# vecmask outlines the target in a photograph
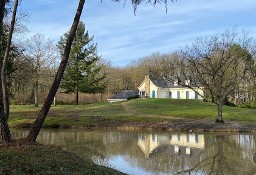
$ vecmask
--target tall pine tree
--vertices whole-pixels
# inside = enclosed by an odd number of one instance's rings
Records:
[[[79,92],[88,93],[104,93],[106,86],[104,82],[105,76],[100,73],[101,67],[97,63],[100,58],[97,54],[97,45],[93,41],[93,37],[90,37],[88,33],[85,28],[85,24],[82,22],[80,22],[77,29],[75,37],[71,49],[69,61],[66,69],[64,75],[61,85],[62,88],[65,89],[67,93],[71,93],[71,92],[76,94],[76,99],[75,99],[77,106],[79,102]],[[60,40],[57,46],[62,54],[65,47],[65,42],[67,38],[68,34],[67,32]]]

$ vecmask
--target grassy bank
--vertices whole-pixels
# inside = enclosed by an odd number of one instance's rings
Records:
[[[57,175],[86,175],[90,174],[99,175],[121,175],[122,173],[106,167],[96,165],[92,161],[85,159],[79,157],[71,153],[64,151],[59,148],[52,146],[46,146],[35,144],[24,144],[17,146],[17,143],[12,143],[12,145],[0,145],[0,174],[17,175],[25,175],[29,174],[38,175],[52,174]]]
[[[138,99],[116,103],[102,103],[83,105],[76,106],[70,105],[61,105],[52,107],[44,124],[44,127],[58,127],[81,126],[109,126],[127,122],[149,122],[170,121],[174,119],[204,119],[215,120],[217,115],[217,106],[212,103],[193,100],[158,99]],[[34,120],[39,109],[32,106],[15,106],[11,106],[11,111],[9,120],[9,124],[13,127],[29,127]],[[256,123],[256,110],[243,108],[224,106],[223,109],[223,114],[224,120],[247,122]]]

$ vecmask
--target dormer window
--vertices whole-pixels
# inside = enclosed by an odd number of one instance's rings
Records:
[[[178,80],[175,80],[174,82],[174,86],[178,86]]]

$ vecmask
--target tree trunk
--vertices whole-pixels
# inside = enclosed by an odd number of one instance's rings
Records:
[[[12,140],[9,127],[7,122],[8,118],[5,113],[4,111],[3,96],[2,88],[0,88],[0,123],[1,135],[2,139],[6,142],[11,142]],[[2,78],[1,80],[2,74],[0,77],[0,87],[2,87]],[[2,64],[0,61],[0,67],[2,66],[1,63]]]
[[[75,104],[78,105],[79,103],[79,93],[77,89],[76,91],[76,96],[75,94],[76,98],[75,96],[76,100],[75,98],[76,102]]]
[[[11,142],[12,140],[9,128],[7,121],[8,117],[6,115],[4,111],[3,99],[3,95],[2,88],[0,88],[0,123],[1,135],[2,139],[6,142]],[[2,87],[2,82],[1,77],[3,76],[0,76],[0,87]],[[0,63],[0,68],[2,65],[0,61]],[[1,74],[1,70],[0,72]]]
[[[223,104],[224,103],[220,100],[217,100],[218,112],[218,114],[216,122],[219,123],[224,123],[223,116],[222,118],[222,114],[223,108],[222,110]]]
[[[1,0],[0,3],[0,23],[1,35],[3,31],[3,24],[4,12],[5,8],[6,0]],[[1,40],[0,40],[1,43],[3,41]],[[1,51],[3,49],[1,48],[0,48]]]
[[[37,107],[38,107],[38,80],[36,80],[34,90],[34,106]]]
[[[12,141],[10,132],[9,127],[7,121],[7,117],[4,111],[3,97],[2,86],[2,70],[0,72],[0,92],[0,122],[1,136],[3,140],[7,142],[11,142]],[[3,24],[4,12],[6,1],[7,0],[1,0],[0,3],[0,59],[4,58],[3,57]],[[2,69],[2,63],[0,60],[0,68]]]
[[[80,0],[79,3],[74,20],[67,39],[65,48],[63,56],[53,83],[46,99],[29,133],[27,137],[27,140],[31,141],[35,141],[42,127],[43,123],[50,108],[62,78],[68,61],[72,43],[74,39],[74,38],[77,28],[80,18],[83,8],[85,1],[86,0]]]
[[[14,29],[15,22],[17,10],[18,5],[19,1],[17,0],[15,0],[12,16],[12,18],[10,30],[8,36],[7,45],[5,50],[4,59],[2,65],[1,73],[2,79],[2,87],[3,97],[4,111],[7,118],[8,120],[9,114],[9,97],[8,93],[7,78],[7,68],[8,60],[10,49],[12,37]]]

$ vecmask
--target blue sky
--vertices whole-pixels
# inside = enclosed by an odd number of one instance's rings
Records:
[[[168,53],[177,50],[186,45],[190,44],[197,38],[211,35],[236,27],[240,30],[244,29],[250,31],[251,35],[256,36],[256,0],[250,0],[178,0],[174,3],[169,2],[168,7],[168,13],[165,14],[165,4],[159,4],[155,7],[148,5],[142,3],[138,8],[135,16],[133,12],[133,8],[128,0],[124,6],[124,2],[116,3],[110,0],[86,0],[85,7],[81,20],[85,23],[90,35],[94,35],[94,39],[98,44],[98,54],[104,58],[110,60],[114,66],[125,66],[132,60],[141,58],[150,55],[155,52]],[[78,0],[23,0],[21,8],[30,15],[29,22],[25,22],[30,31],[29,35],[40,33],[52,39],[56,43],[63,34],[69,30],[77,7]]]

